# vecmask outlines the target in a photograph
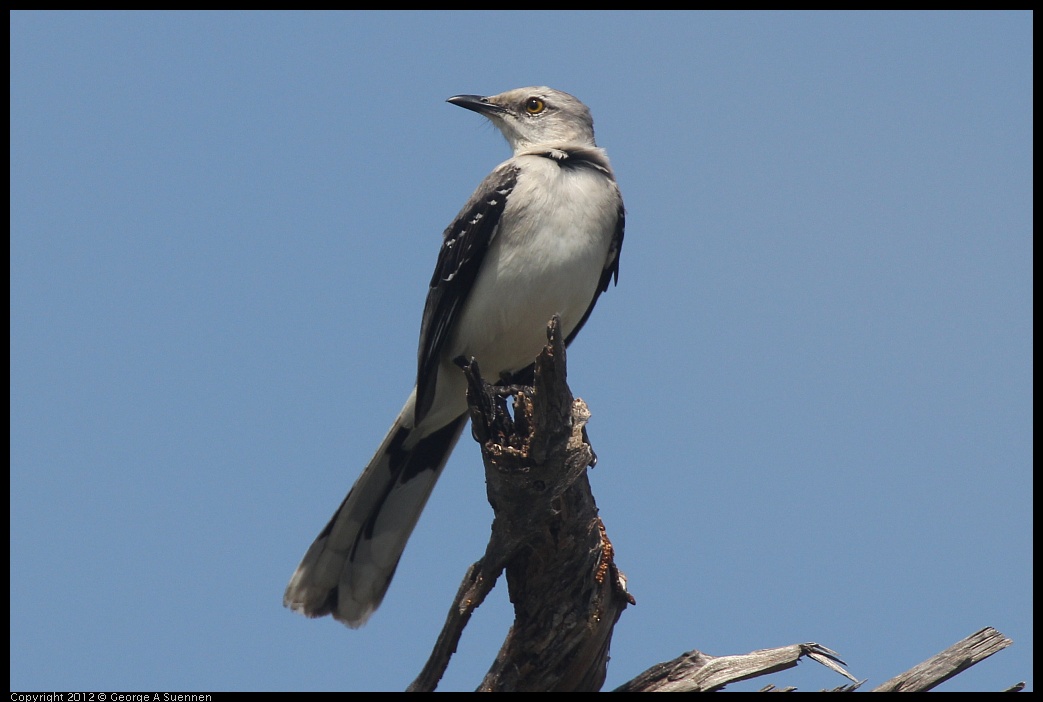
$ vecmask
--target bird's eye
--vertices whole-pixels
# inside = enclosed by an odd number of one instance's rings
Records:
[[[544,101],[537,97],[530,97],[526,103],[525,108],[528,113],[533,115],[541,113],[545,110],[546,106]]]

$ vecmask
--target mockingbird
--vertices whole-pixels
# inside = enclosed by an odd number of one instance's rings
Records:
[[[331,519],[308,550],[287,587],[283,604],[312,618],[329,614],[351,627],[361,626],[381,603],[409,537],[466,421],[465,377],[454,360],[475,358],[486,377],[520,374],[531,366],[546,341],[546,322],[557,313],[568,344],[588,318],[599,296],[617,275],[624,230],[624,207],[608,158],[595,142],[590,109],[572,95],[545,87],[527,87],[488,97],[458,94],[447,101],[483,115],[500,129],[514,153],[487,176],[444,234],[424,310],[420,333],[416,385],[378,450]]]

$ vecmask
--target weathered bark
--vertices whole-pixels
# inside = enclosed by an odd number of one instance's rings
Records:
[[[674,660],[656,665],[614,691],[631,692],[672,691],[718,691],[727,684],[780,671],[795,666],[801,657],[808,657],[849,678],[854,684],[834,688],[830,691],[854,691],[864,684],[865,680],[859,681],[842,668],[844,664],[835,652],[818,644],[808,643],[758,651],[743,655],[714,657],[695,651],[688,652]],[[875,688],[874,692],[897,691],[926,691],[1010,645],[1011,641],[991,627],[986,627],[915,667]],[[770,684],[761,691],[789,691],[794,688],[778,688]],[[1004,691],[1019,691],[1026,685],[1022,682],[1009,687]]]
[[[574,398],[566,382],[565,351],[555,319],[548,329],[549,343],[536,361],[533,386],[491,386],[483,381],[473,360],[465,369],[469,382],[468,396],[474,437],[481,446],[486,475],[488,497],[495,514],[487,552],[467,572],[429,661],[409,690],[434,690],[472,612],[484,599],[504,569],[516,619],[479,691],[598,691],[604,682],[612,631],[622,611],[635,600],[625,590],[625,580],[613,562],[613,552],[587,481],[586,471],[596,460],[583,429],[590,415],[583,401]],[[514,415],[507,409],[507,396],[514,397]]]
[[[619,692],[694,692],[719,690],[727,684],[750,678],[769,674],[796,666],[800,659],[806,656],[824,665],[855,682],[857,687],[858,681],[842,668],[843,663],[834,651],[815,643],[806,643],[756,651],[742,655],[714,657],[695,650],[690,651],[671,661],[654,666],[614,691]]]
[[[873,689],[874,692],[914,692],[927,691],[1006,647],[1013,642],[991,627],[986,627],[918,665]],[[1016,685],[1009,689],[1020,688]]]

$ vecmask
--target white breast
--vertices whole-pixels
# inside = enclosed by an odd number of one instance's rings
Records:
[[[538,156],[519,156],[523,168],[514,191],[510,195],[495,236],[490,245],[475,285],[458,319],[446,351],[446,360],[461,356],[477,358],[485,378],[495,378],[502,372],[513,372],[530,365],[546,341],[546,324],[554,313],[560,315],[565,336],[573,331],[590,305],[603,272],[615,229],[618,207],[618,193],[613,182],[602,173],[589,167],[563,167],[551,159]]]

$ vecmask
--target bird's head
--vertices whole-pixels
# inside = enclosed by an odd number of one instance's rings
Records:
[[[593,120],[587,106],[570,94],[546,87],[527,87],[510,90],[493,96],[459,95],[448,98],[448,102],[482,114],[498,127],[515,153],[532,147],[570,145],[595,147]]]

